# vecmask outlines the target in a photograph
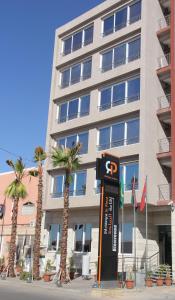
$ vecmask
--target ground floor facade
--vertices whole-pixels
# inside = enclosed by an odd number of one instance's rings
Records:
[[[144,273],[145,268],[153,269],[157,267],[161,264],[167,264],[171,266],[174,272],[175,270],[175,214],[171,206],[148,206],[148,249],[147,260],[146,257],[146,235],[145,212],[143,213],[136,211],[135,228],[134,225],[133,208],[130,204],[124,207],[123,220],[123,230],[122,227],[122,219],[121,208],[119,212],[119,237],[118,252],[119,256],[118,265],[118,270],[122,271],[122,263],[123,261],[124,271],[127,272],[128,268],[132,267],[135,261],[138,272],[141,269]],[[68,236],[68,257],[67,264],[69,265],[70,261],[70,257],[72,257],[75,268],[81,271],[82,267],[82,256],[88,254],[90,259],[90,270],[91,274],[95,274],[97,269],[98,253],[99,227],[99,207],[93,207],[95,208],[71,209],[70,212]],[[45,215],[43,237],[43,241],[45,252],[45,260],[51,259],[53,265],[56,264],[56,258],[59,253],[61,236],[62,210],[46,211]]]

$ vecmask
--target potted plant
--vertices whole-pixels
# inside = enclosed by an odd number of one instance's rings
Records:
[[[152,271],[148,271],[146,274],[145,283],[146,287],[152,287]]]
[[[16,268],[16,273],[21,273],[23,271],[24,267],[24,259],[19,259],[17,262],[16,266],[15,270]]]
[[[73,256],[71,256],[69,260],[69,272],[70,280],[73,280],[74,278],[76,269],[75,268]]]
[[[166,273],[165,282],[166,286],[171,286],[172,284],[171,274],[170,270],[170,266],[168,264],[166,267]]]
[[[127,290],[128,289],[133,289],[135,285],[134,279],[134,275],[132,270],[130,269],[128,273],[127,271],[127,276],[125,282]]]
[[[164,265],[160,265],[159,268],[157,275],[158,275],[156,281],[157,286],[163,286],[164,279],[163,274],[165,270],[165,269]]]
[[[43,276],[43,280],[46,282],[52,281],[51,280],[52,273],[51,272],[52,268],[52,264],[50,259],[48,259],[46,264],[45,271],[45,272]]]

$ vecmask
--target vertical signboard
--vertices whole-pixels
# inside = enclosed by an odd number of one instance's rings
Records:
[[[101,187],[100,210],[99,235],[99,241],[98,274],[98,283],[100,284],[101,281],[111,281],[117,279],[118,261],[118,218],[119,196],[119,159],[106,153],[102,155],[102,159],[97,159],[97,179],[101,179]]]

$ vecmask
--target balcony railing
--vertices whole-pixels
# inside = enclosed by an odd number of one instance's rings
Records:
[[[169,15],[165,16],[165,17],[158,20],[158,24],[159,28],[158,26],[159,30],[160,30],[165,28],[170,25],[170,15]]]
[[[110,70],[120,66],[128,63],[138,59],[140,58],[140,52],[138,53],[134,53],[134,54],[127,57],[123,57],[119,59],[118,59],[114,62],[111,63],[107,65],[102,66],[100,69],[102,73]]]
[[[111,108],[112,107],[120,105],[125,104],[136,101],[140,99],[140,93],[137,94],[133,95],[135,94],[128,96],[130,97],[125,97],[112,101],[112,103],[106,103],[99,106],[98,105],[98,110],[101,111],[103,111]]]
[[[109,143],[101,144],[97,145],[97,151],[99,151],[112,148],[124,146],[133,144],[138,143],[139,143],[139,137],[137,136],[135,137],[133,137],[128,139],[114,140]]]
[[[66,116],[62,116],[57,119],[57,123],[63,123],[71,120],[77,118],[79,118],[89,115],[89,110],[85,111],[87,112],[83,111],[85,112],[80,112],[72,114],[70,114]]]
[[[159,153],[167,153],[171,151],[171,138],[169,137],[167,138],[165,138],[158,140],[159,148]]]
[[[160,109],[169,108],[171,105],[171,94],[169,94],[159,97],[158,98],[158,109]]]
[[[161,184],[163,185],[158,185],[159,197],[159,201],[164,201],[171,200],[172,196],[171,198],[171,184]]]
[[[158,69],[166,67],[169,65],[170,65],[170,57],[171,57],[170,53],[163,55],[159,57],[158,58]]]
[[[70,190],[69,192],[69,196],[78,196],[85,195],[86,193],[86,188],[82,189],[74,190]],[[56,193],[51,193],[51,197],[54,198],[60,198],[64,197],[64,192],[54,192]]]

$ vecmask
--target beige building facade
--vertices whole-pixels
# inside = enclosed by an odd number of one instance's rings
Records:
[[[68,245],[68,257],[73,256],[78,269],[81,269],[81,258],[83,254],[88,252],[90,257],[90,270],[95,272],[98,255],[98,237],[100,193],[99,183],[96,179],[95,161],[104,151],[120,157],[121,167],[125,185],[124,208],[123,243],[125,266],[133,265],[134,249],[134,232],[136,232],[136,251],[138,270],[145,270],[146,254],[146,239],[145,212],[136,211],[136,231],[133,225],[133,208],[131,204],[131,182],[134,175],[137,179],[136,194],[138,203],[140,201],[145,180],[147,176],[148,228],[148,254],[147,261],[151,269],[162,263],[170,264],[175,272],[175,246],[174,241],[175,229],[173,197],[174,193],[173,142],[172,104],[174,100],[172,94],[174,47],[172,40],[174,16],[174,2],[169,0],[108,0],[56,30],[47,136],[46,151],[50,153],[53,146],[60,145],[68,148],[78,141],[82,142],[80,169],[74,174],[70,189],[70,215]],[[44,200],[45,224],[43,242],[47,248],[47,257],[54,260],[60,242],[63,205],[63,192],[64,174],[62,168],[54,168],[49,158],[46,163]],[[119,225],[119,269],[121,266],[121,225]],[[121,224],[121,210],[119,210],[119,223]]]

